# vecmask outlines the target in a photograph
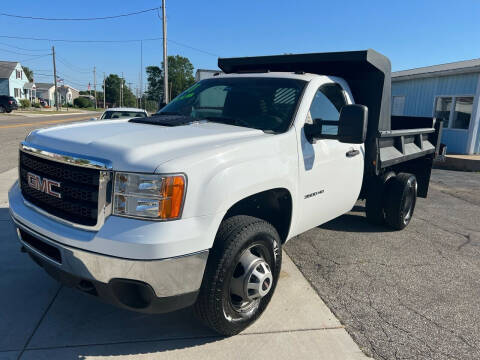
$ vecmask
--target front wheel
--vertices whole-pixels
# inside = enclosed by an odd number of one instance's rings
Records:
[[[277,283],[281,266],[281,245],[280,238],[275,228],[270,224],[260,219],[248,216],[240,215],[229,218],[221,223],[214,245],[210,253],[198,299],[194,307],[197,315],[205,324],[220,334],[229,336],[237,334],[253,323],[264,311],[271,299]]]

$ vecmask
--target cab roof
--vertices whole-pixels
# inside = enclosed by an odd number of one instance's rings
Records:
[[[390,108],[391,96],[391,65],[388,58],[372,49],[358,51],[300,54],[290,55],[281,55],[235,58],[218,58],[218,67],[227,74],[236,73],[264,73],[269,72],[308,73],[322,75],[338,76],[346,80],[357,103],[367,106],[369,111],[368,131],[372,136],[380,130],[390,130],[391,126]]]

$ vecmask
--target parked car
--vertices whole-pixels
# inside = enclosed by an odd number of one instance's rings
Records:
[[[145,110],[137,108],[119,107],[117,108],[111,108],[106,110],[101,116],[98,120],[123,119],[130,119],[138,117],[147,117],[148,113]],[[97,120],[97,118],[92,118],[92,120]]]
[[[0,113],[9,113],[13,111],[18,109],[18,104],[15,98],[11,96],[5,95],[0,95]]]
[[[9,191],[10,213],[17,228],[20,244],[51,275],[66,284],[125,308],[146,313],[166,312],[193,305],[197,316],[218,333],[229,335],[237,334],[255,321],[265,310],[274,292],[280,273],[283,244],[293,237],[350,211],[358,199],[366,199],[366,214],[369,221],[401,230],[411,222],[417,197],[427,197],[432,163],[438,152],[442,126],[433,118],[390,117],[391,75],[389,59],[372,50],[354,52],[219,59],[219,66],[225,74],[197,82],[152,117],[138,117],[128,121],[92,122],[35,130],[21,144],[19,162],[19,180]]]

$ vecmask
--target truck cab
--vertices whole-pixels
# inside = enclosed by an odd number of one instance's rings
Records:
[[[367,220],[399,230],[407,226],[413,216],[417,194],[426,198],[433,159],[438,152],[441,124],[430,118],[411,119],[390,117],[390,62],[382,55],[369,50],[357,52],[292,55],[265,57],[219,59],[219,66],[226,74],[197,82],[153,116],[122,120],[79,123],[34,131],[19,146],[19,180],[9,191],[10,214],[17,227],[19,244],[51,275],[63,283],[127,309],[147,313],[166,312],[193,305],[196,315],[215,331],[225,335],[237,334],[255,321],[264,311],[273,295],[280,274],[283,244],[292,237],[350,211],[358,199],[366,199]]]

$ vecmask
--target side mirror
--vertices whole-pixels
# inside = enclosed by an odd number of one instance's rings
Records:
[[[355,105],[345,105],[341,110],[338,125],[338,140],[343,143],[347,143],[360,144],[365,142],[367,132],[368,116],[368,108],[363,105],[353,104]]]
[[[99,118],[93,117],[89,120],[91,121],[95,121]]]

